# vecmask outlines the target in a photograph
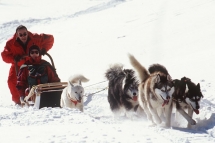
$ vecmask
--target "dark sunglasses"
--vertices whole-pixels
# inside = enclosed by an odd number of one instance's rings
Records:
[[[20,37],[26,36],[28,34],[26,33],[22,33],[24,34],[19,34]]]
[[[33,53],[38,54],[39,54],[39,51],[31,51],[30,54],[35,54]]]

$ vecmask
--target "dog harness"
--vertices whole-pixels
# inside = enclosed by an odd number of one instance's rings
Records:
[[[76,105],[78,102],[78,101],[71,98],[70,98],[68,93],[67,92],[67,96],[69,100],[75,104],[76,107]]]

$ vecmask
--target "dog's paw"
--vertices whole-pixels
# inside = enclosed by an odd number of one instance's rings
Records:
[[[162,122],[163,121],[159,118],[156,119],[156,124],[161,124]]]
[[[192,125],[196,125],[196,121],[195,120],[191,120],[190,124]]]
[[[154,127],[158,126],[154,123],[153,123],[148,126],[149,127]]]

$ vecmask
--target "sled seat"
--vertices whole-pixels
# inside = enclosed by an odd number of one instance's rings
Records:
[[[36,86],[32,87],[27,97],[29,98],[33,97],[34,105],[32,105],[38,109],[45,107],[60,107],[60,104],[61,94],[63,90],[67,85],[67,82],[54,82],[56,83],[52,83],[40,84]]]

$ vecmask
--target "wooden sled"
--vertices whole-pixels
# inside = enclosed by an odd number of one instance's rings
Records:
[[[56,83],[52,83],[40,84],[32,87],[28,95],[29,96],[26,96],[24,100],[25,100],[26,103],[30,103],[28,101],[30,98],[34,100],[30,101],[34,104],[32,105],[38,109],[45,107],[60,107],[60,104],[61,94],[63,90],[67,85],[67,82],[54,82]]]

